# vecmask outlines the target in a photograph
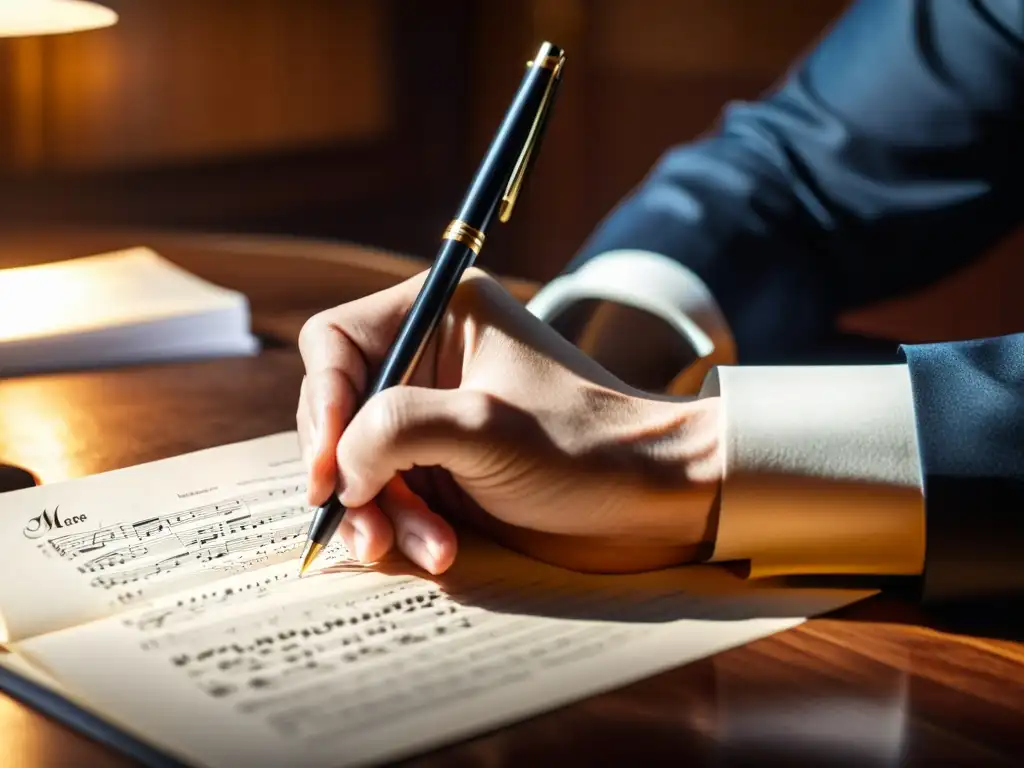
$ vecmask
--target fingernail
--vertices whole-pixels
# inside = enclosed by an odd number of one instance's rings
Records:
[[[404,536],[402,540],[402,549],[406,556],[418,565],[428,571],[433,571],[435,560],[431,554],[426,542],[420,537],[414,534],[409,533]]]

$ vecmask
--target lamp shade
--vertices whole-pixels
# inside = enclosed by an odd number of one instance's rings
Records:
[[[13,37],[76,32],[110,26],[117,22],[118,16],[114,11],[100,4],[83,0],[0,0],[0,37]]]

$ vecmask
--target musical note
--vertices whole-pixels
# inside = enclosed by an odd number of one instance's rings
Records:
[[[290,478],[278,486],[260,489],[163,514],[104,525],[94,530],[56,536],[40,544],[62,560],[73,564],[78,573],[89,577],[88,585],[95,589],[110,593],[109,604],[121,606],[136,604],[179,587],[206,581],[218,574],[244,572],[290,556],[301,546],[313,512],[304,499],[305,485]]]
[[[204,537],[192,537],[190,543],[198,545],[194,550],[186,548],[172,556],[134,568],[95,577],[90,584],[96,587],[109,589],[162,574],[192,563],[203,564],[232,554],[249,552],[272,545],[286,543],[292,548],[301,546],[309,523],[304,523],[274,530],[225,539],[211,533]]]
[[[149,554],[149,548],[138,544],[133,544],[127,547],[102,555],[79,565],[78,570],[82,573],[91,573],[113,568]]]
[[[118,524],[86,533],[70,534],[54,538],[49,541],[54,550],[63,557],[72,558],[76,556],[101,549],[110,543],[131,538],[134,534],[131,525]]]
[[[295,484],[252,493],[239,498],[221,501],[131,523],[119,523],[92,531],[59,536],[49,540],[51,547],[62,557],[70,560],[114,542],[130,540],[147,541],[169,535],[189,524],[225,516],[245,510],[243,515],[252,515],[247,511],[250,507],[266,502],[299,495],[305,492],[305,484]],[[293,507],[286,514],[266,518],[263,522],[272,522],[302,511]]]
[[[337,575],[346,586],[311,596],[299,590],[309,583],[278,573],[279,578],[261,587],[256,579],[229,592],[212,590],[202,596],[155,609],[124,623],[140,633],[140,647],[146,654],[156,654],[203,695],[229,705],[234,712],[256,718],[279,737],[340,744],[362,729],[462,697],[472,696],[617,647],[636,635],[634,627],[600,627],[591,622],[546,622],[525,615],[497,613],[456,601],[431,582],[409,579],[384,588],[377,582],[361,587],[357,576]],[[222,613],[225,605],[241,606],[265,598],[271,607],[253,606],[230,616]],[[274,592],[289,583],[294,587],[287,600]]]

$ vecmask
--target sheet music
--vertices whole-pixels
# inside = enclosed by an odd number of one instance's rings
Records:
[[[798,624],[806,616],[832,609],[866,596],[866,592],[776,589],[741,580],[718,568],[698,567],[631,576],[584,576],[536,563],[474,538],[465,538],[455,568],[435,581],[420,577],[405,564],[383,565],[384,574],[342,565],[323,574],[299,580],[291,563],[273,566],[173,596],[94,623],[26,641],[16,647],[100,713],[189,762],[212,766],[349,766],[388,761],[546,710]]]
[[[305,503],[305,477],[294,432],[199,452],[84,479],[4,495],[0,531],[6,554],[0,561],[0,603],[11,639],[55,630],[142,604],[155,597],[285,561],[297,561],[313,512]],[[337,545],[328,555],[348,557]]]

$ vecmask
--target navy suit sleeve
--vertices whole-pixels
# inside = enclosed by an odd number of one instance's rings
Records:
[[[924,589],[926,598],[945,600],[1024,593],[1024,333],[999,338],[902,347],[910,370],[923,471],[927,522],[926,563]]]
[[[635,190],[599,226],[567,271],[600,253],[624,248],[655,251],[679,261],[704,281],[722,309],[735,337],[740,362],[776,360],[814,346],[842,311],[922,287],[965,263],[1017,223],[1022,206],[1020,147],[1024,90],[1022,3],[1018,0],[863,0],[854,4],[776,88],[754,103],[737,103],[727,109],[715,131],[702,140],[670,150]],[[658,118],[654,104],[647,119]]]

